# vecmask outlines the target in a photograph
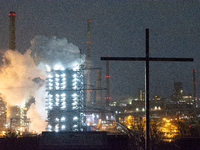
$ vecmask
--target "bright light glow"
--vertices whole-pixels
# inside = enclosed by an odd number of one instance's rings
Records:
[[[65,125],[62,125],[61,128],[63,131],[65,129]]]
[[[48,72],[51,71],[51,67],[47,65],[45,65]]]
[[[62,82],[61,85],[65,85],[66,83],[67,82]]]
[[[67,106],[65,104],[67,103],[65,102],[64,103],[63,101],[62,106]]]
[[[66,88],[66,86],[62,86],[61,88],[62,90]]]
[[[62,117],[61,120],[63,123],[65,121],[65,117]]]
[[[77,86],[74,86],[73,88],[74,90],[77,89]]]
[[[71,81],[75,82],[78,81],[78,80],[79,79],[75,78]]]
[[[50,125],[48,125],[48,129],[51,129],[53,127]]]
[[[59,97],[59,94],[56,94],[56,97]]]
[[[48,78],[52,78],[54,77],[50,74],[49,73]]]
[[[62,75],[61,73],[61,77],[65,77],[67,75],[63,73]]]
[[[78,95],[75,93],[71,96],[76,97]]]
[[[57,77],[59,77],[59,74],[54,75]]]
[[[144,107],[143,109],[142,107],[142,111],[145,111]]]
[[[75,106],[71,108],[73,109],[73,110],[77,108]]]
[[[136,107],[136,111],[139,111],[138,107],[137,109]]]
[[[75,125],[73,127],[75,128],[79,126]]]
[[[67,107],[65,106],[60,107],[63,109]]]
[[[76,78],[77,76],[78,75],[74,74],[73,77]]]
[[[66,99],[67,98],[62,98],[61,101],[65,101]]]
[[[54,119],[58,122],[59,122],[59,119],[58,118]]]
[[[73,103],[71,104],[73,105],[77,105],[79,103],[75,102]]]
[[[63,96],[63,97],[67,95],[64,93],[60,95]]]
[[[64,70],[64,67],[58,64],[54,66],[54,70]]]
[[[78,120],[78,117],[74,117],[73,120],[76,120],[74,121]]]
[[[78,99],[76,97],[71,100],[77,101],[76,100]]]
[[[76,63],[74,66],[73,71],[77,71],[79,69],[79,65]]]

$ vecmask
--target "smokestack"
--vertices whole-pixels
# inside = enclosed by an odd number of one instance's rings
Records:
[[[90,26],[91,20],[88,20],[87,23],[87,30],[88,28],[87,35],[87,61],[86,59],[87,65],[87,97],[86,102],[88,105],[91,101],[91,69],[90,71],[91,63],[91,37]]]
[[[96,95],[96,103],[99,104],[101,103],[101,69],[97,69],[96,72],[96,88],[97,86]]]
[[[107,59],[106,64],[106,77],[105,75],[106,81],[106,95],[105,100],[106,98],[106,104],[109,105],[109,100],[111,99],[110,94],[110,90],[109,85],[110,87],[109,82],[110,78],[109,71],[109,62]]]
[[[196,70],[194,68],[193,73],[193,97],[195,106],[199,105],[197,103],[196,89]]]
[[[15,50],[15,16],[16,18],[15,12],[10,12],[9,16],[10,20],[9,31],[9,49],[14,50]]]

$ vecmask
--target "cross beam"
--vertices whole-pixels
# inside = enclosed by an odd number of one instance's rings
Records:
[[[149,57],[149,29],[146,29],[146,56],[144,57],[101,57],[101,60],[118,61],[145,61],[145,105],[146,113],[145,115],[146,119],[146,123],[145,144],[145,150],[149,150],[150,146],[149,148],[149,61],[178,61],[182,62],[189,61],[193,61],[193,58],[165,58]]]
[[[110,60],[117,61],[146,61],[146,57],[101,57],[101,60],[108,60],[112,61]],[[193,58],[161,58],[163,57],[159,58],[153,57],[149,57],[149,61],[193,61]]]

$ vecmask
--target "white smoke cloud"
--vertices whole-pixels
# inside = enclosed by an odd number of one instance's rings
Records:
[[[28,101],[31,96],[35,96],[36,104],[40,103],[43,108],[40,109],[43,109],[45,105],[44,102],[45,97],[43,93],[40,97],[37,97],[38,90],[40,90],[43,83],[44,86],[44,81],[42,84],[38,82],[34,82],[34,79],[39,79],[43,82],[46,78],[46,75],[44,70],[38,69],[30,55],[31,51],[27,50],[24,54],[19,53],[21,52],[10,50],[8,50],[4,53],[3,58],[3,65],[1,66],[0,73],[0,92],[4,97],[7,103],[7,115],[8,121],[11,114],[10,113],[10,107],[13,106],[17,105],[21,105],[22,101]],[[44,118],[41,114],[37,113],[33,114],[35,115],[28,115],[28,117],[32,120],[34,120],[34,118],[41,118],[41,119],[40,123],[44,126],[42,128],[45,129],[46,124]],[[35,130],[41,131],[41,126],[40,128],[36,127],[35,125]],[[32,111],[37,112],[35,111],[36,109],[31,108],[30,111]],[[43,115],[47,114],[43,112]]]
[[[85,61],[85,55],[80,55],[80,51],[79,48],[71,43],[68,43],[67,39],[65,38],[59,39],[54,36],[50,38],[48,38],[44,36],[36,36],[31,42],[31,48],[30,46],[31,52],[31,56],[33,57],[36,64],[39,65],[40,63],[49,65],[51,68],[55,68],[53,67],[58,64],[63,66],[65,68],[70,68],[75,67],[75,65],[82,63]]]
[[[56,65],[61,65],[66,68],[71,68],[78,64],[83,63],[85,58],[85,55],[80,56],[80,52],[78,47],[68,42],[65,38],[61,39],[58,39],[55,37],[48,38],[44,36],[36,36],[31,42],[31,48],[23,54],[17,51],[9,50],[5,51],[3,55],[3,64],[0,70],[0,92],[7,102],[8,108],[8,119],[9,117],[9,107],[18,104],[19,106],[22,102],[24,100],[28,101],[30,97],[35,97],[35,104],[32,104],[30,108],[27,113],[27,117],[31,119],[31,123],[29,131],[33,130],[39,133],[45,130],[46,126],[47,114],[45,110],[45,95],[46,97],[45,88],[45,80],[47,76],[46,71],[48,65],[52,68]]]
[[[1,67],[0,72],[0,91],[6,98],[10,104],[11,105],[16,105],[16,104],[20,105],[23,100],[24,99],[28,99],[38,88],[38,87],[37,83],[36,83],[31,80],[39,76],[41,79],[45,79],[45,75],[41,73],[43,72],[37,68],[34,63],[32,58],[30,56],[30,50],[26,51],[25,54],[22,54],[17,51],[9,50],[4,53],[3,60],[4,58],[4,63]]]
[[[43,86],[38,89],[35,93],[36,103],[31,105],[31,106],[28,112],[27,113],[28,118],[32,119],[31,120],[31,123],[29,127],[29,130],[32,131],[37,131],[37,133],[40,133],[45,130],[47,122],[46,124],[45,120],[47,120],[47,112],[45,110],[45,83]]]

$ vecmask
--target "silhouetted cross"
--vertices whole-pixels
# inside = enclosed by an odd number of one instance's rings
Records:
[[[145,150],[148,150],[149,148],[149,61],[193,61],[193,58],[165,58],[149,57],[149,29],[146,29],[146,57],[101,57],[101,60],[124,61],[145,61],[146,65],[145,66],[145,99],[146,119],[146,125],[145,142]]]

